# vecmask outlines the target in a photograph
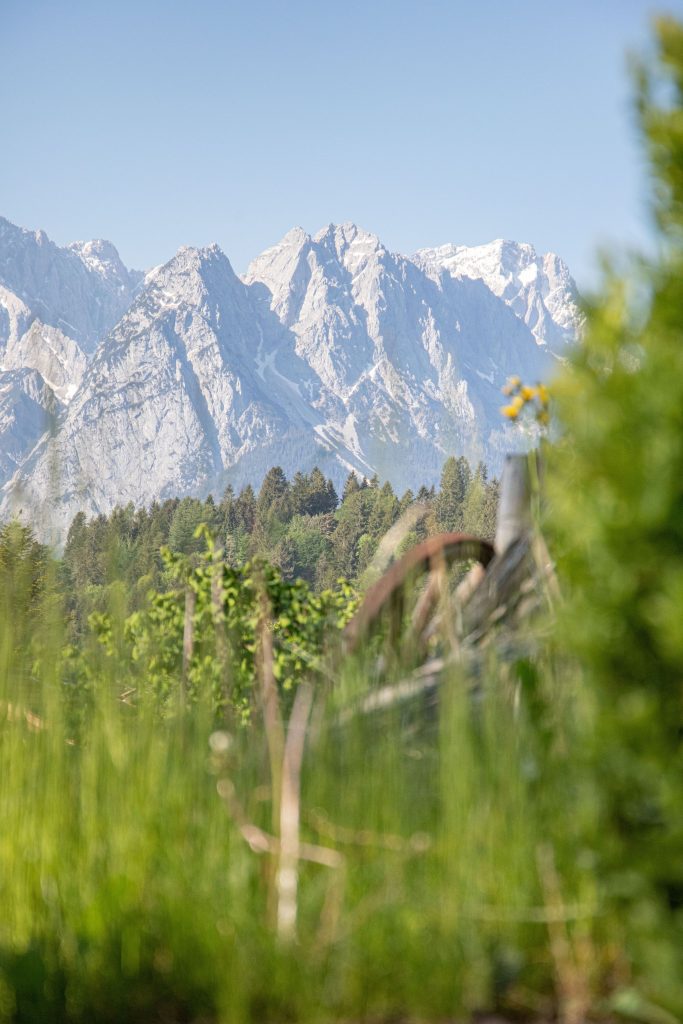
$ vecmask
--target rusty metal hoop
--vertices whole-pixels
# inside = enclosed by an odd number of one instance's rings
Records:
[[[490,542],[471,535],[457,532],[440,534],[429,538],[412,548],[387,571],[368,591],[358,610],[344,631],[344,647],[349,654],[356,648],[361,638],[370,631],[385,609],[394,603],[409,580],[417,573],[433,573],[439,568],[450,566],[459,561],[477,561],[485,568],[494,556],[494,548]]]

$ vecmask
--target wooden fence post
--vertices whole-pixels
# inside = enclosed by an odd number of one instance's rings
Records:
[[[531,511],[531,488],[529,455],[507,455],[501,479],[501,487],[494,545],[496,555],[500,556],[509,548],[511,544],[530,530],[532,524]]]

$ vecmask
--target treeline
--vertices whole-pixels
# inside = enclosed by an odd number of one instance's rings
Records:
[[[415,521],[400,541],[403,549],[429,535],[442,531],[463,530],[488,538],[493,536],[498,494],[498,480],[489,480],[483,463],[473,469],[464,457],[446,459],[438,489],[424,486],[398,497],[390,483],[380,484],[378,478],[360,480],[350,473],[340,499],[332,483],[317,467],[309,474],[297,472],[290,482],[280,467],[270,469],[257,493],[249,484],[237,494],[229,485],[220,499],[176,498],[153,504],[147,509],[136,509],[132,504],[89,520],[80,512],[75,518],[68,533],[62,564],[64,584],[71,593],[84,594],[117,579],[126,585],[130,596],[143,598],[149,589],[165,590],[165,568],[160,552],[162,546],[196,560],[206,546],[204,535],[197,536],[197,526],[205,523],[229,565],[238,566],[257,556],[279,568],[285,580],[303,579],[318,592],[334,586],[340,577],[357,582],[373,558],[380,540],[409,508],[415,509]]]

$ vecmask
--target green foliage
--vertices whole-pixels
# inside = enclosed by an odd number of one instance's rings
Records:
[[[207,522],[207,510],[202,502],[197,499],[187,497],[180,501],[172,517],[168,538],[168,545],[175,552],[187,555],[200,552],[203,547],[203,538],[201,534],[197,534],[197,528],[202,524]]]
[[[368,693],[373,652],[363,652],[360,662],[327,659],[356,599],[348,586],[316,596],[304,582],[289,583],[269,565],[228,566],[202,526],[203,553],[163,553],[164,571],[174,586],[128,616],[125,583],[108,585],[108,609],[90,615],[90,627],[77,646],[66,643],[61,620],[46,613],[52,597],[39,571],[44,553],[24,531],[12,529],[11,556],[2,563],[37,583],[25,592],[42,628],[36,635],[29,691],[16,688],[21,651],[4,641],[14,627],[8,616],[0,624],[0,819],[0,1014],[28,1024],[182,1020],[230,1021],[389,1018],[447,1019],[487,1008],[525,1007],[525,991],[552,1009],[555,971],[544,927],[517,921],[543,900],[534,866],[534,847],[546,829],[564,829],[565,804],[538,793],[541,768],[532,721],[506,698],[517,673],[474,715],[461,677],[445,679],[439,725],[416,708],[349,717],[346,702]],[[266,769],[274,742],[258,699],[269,643],[284,721],[304,677],[318,682],[302,771],[301,839],[324,853],[328,863],[299,862],[298,942],[279,941],[272,926],[274,856],[258,840],[277,828],[277,771]],[[573,866],[562,873],[566,900],[578,900],[586,872]],[[192,655],[183,667],[187,592],[194,594]],[[368,520],[383,488],[374,486],[366,502]]]
[[[361,485],[355,473],[351,472],[345,482],[342,497],[342,502],[351,494],[360,489]]]
[[[0,528],[0,621],[6,624],[0,651],[0,657],[14,666],[17,686],[21,687],[29,681],[35,654],[35,637],[44,624],[46,605],[55,589],[55,567],[46,548],[35,540],[30,529],[17,522],[9,522]]]
[[[255,522],[254,529],[257,535],[272,532],[277,522],[283,522],[287,519],[291,506],[288,481],[281,467],[274,467],[268,471],[265,477],[256,502]]]
[[[440,490],[435,502],[435,512],[439,530],[446,532],[463,530],[463,511],[471,481],[471,472],[467,459],[451,457],[445,462],[441,477]]]
[[[683,1012],[680,983],[683,973],[683,700],[683,307],[683,26],[670,21],[659,22],[659,63],[640,72],[639,110],[654,177],[655,205],[661,245],[658,258],[651,266],[641,261],[624,274],[608,272],[603,293],[587,308],[588,326],[585,340],[554,389],[566,435],[552,459],[550,528],[555,531],[561,570],[571,589],[564,620],[567,647],[580,661],[591,694],[585,698],[595,717],[594,744],[590,752],[600,776],[605,830],[609,838],[602,851],[612,885],[623,901],[624,922],[631,922],[631,953],[638,976],[653,997]]]
[[[193,701],[210,692],[213,711],[218,715],[230,710],[247,717],[255,697],[255,682],[259,650],[259,628],[267,629],[272,639],[272,669],[276,680],[285,692],[304,676],[319,674],[325,641],[329,642],[333,630],[343,629],[358,604],[352,589],[341,580],[338,589],[315,594],[303,579],[287,582],[276,567],[258,560],[237,568],[226,565],[205,527],[196,530],[206,549],[197,566],[190,565],[186,558],[165,548],[162,554],[170,575],[183,585],[164,593],[150,593],[146,607],[132,614],[123,624],[129,675],[138,677],[141,688],[150,688],[163,705],[175,711],[179,697],[178,682],[183,670],[183,641],[186,624],[186,593],[195,594],[190,622],[193,645],[184,683],[185,697]],[[98,625],[103,636],[102,620],[92,620]]]
[[[38,608],[47,583],[50,561],[48,549],[36,541],[30,529],[16,521],[11,521],[0,528],[0,589],[6,612],[13,611],[18,619],[24,615],[34,613]]]
[[[292,546],[293,554],[292,573],[294,577],[303,579],[310,584],[314,584],[318,565],[321,559],[330,546],[329,538],[334,529],[334,518],[328,513],[321,517],[306,515],[295,515],[290,522],[288,527],[287,536]]]
[[[309,476],[301,473],[296,473],[291,486],[291,507],[294,515],[303,515],[314,516],[334,512],[338,503],[337,495],[331,480],[326,480],[320,470],[316,466]]]
[[[143,609],[149,590],[163,592],[176,584],[160,554],[163,546],[186,556],[195,566],[205,549],[203,534],[197,534],[197,526],[205,524],[223,551],[225,560],[235,568],[259,556],[279,568],[285,580],[303,579],[318,591],[334,588],[340,576],[358,583],[376,551],[382,535],[417,501],[427,510],[412,534],[418,541],[441,529],[461,528],[467,520],[467,529],[487,538],[494,536],[498,481],[487,481],[482,466],[473,472],[463,458],[447,460],[440,492],[421,486],[415,497],[410,490],[398,501],[390,484],[359,482],[353,473],[347,479],[340,505],[333,484],[316,467],[308,474],[297,472],[290,484],[279,466],[268,471],[257,496],[249,485],[236,496],[230,484],[217,505],[210,496],[204,501],[190,497],[174,499],[136,511],[131,506],[88,521],[82,512],[73,519],[65,547],[62,570],[75,636],[83,635],[89,614],[105,611],[112,582],[125,583],[134,608]]]
[[[493,538],[495,534],[498,499],[498,484],[496,480],[488,483],[486,467],[480,462],[475,472],[471,476],[462,506],[462,528],[464,532],[489,539]]]

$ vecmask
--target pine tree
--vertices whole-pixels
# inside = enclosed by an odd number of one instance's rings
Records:
[[[279,568],[285,580],[293,580],[296,576],[296,558],[297,554],[295,544],[289,537],[285,536],[278,543],[272,553],[271,562]]]
[[[399,516],[399,505],[390,483],[386,482],[381,488],[372,488],[372,504],[368,524],[368,533],[374,542],[378,542],[391,527]]]
[[[332,481],[326,479],[318,467],[314,467],[310,475],[306,475],[300,472],[296,473],[291,485],[289,495],[289,503],[291,514],[306,515],[313,516],[335,511],[338,503],[338,499]]]
[[[282,468],[277,466],[270,469],[264,479],[256,503],[256,519],[264,523],[268,514],[272,511],[276,514],[284,512],[285,500],[289,491],[289,484]]]
[[[236,501],[232,485],[228,484],[225,489],[217,510],[217,531],[221,544],[226,545],[226,538],[237,531],[238,527],[238,518],[236,508]]]
[[[342,503],[348,497],[359,490],[361,486],[355,473],[350,472],[345,482],[342,494]]]
[[[411,489],[408,489],[403,495],[400,500],[399,507],[399,514],[402,515],[415,501],[415,497]]]
[[[86,549],[88,538],[87,520],[84,512],[79,511],[70,525],[64,550],[63,562],[73,588],[80,589],[85,587],[89,581],[89,576],[86,564]]]
[[[328,558],[329,574],[335,579],[343,576],[350,579],[355,577],[358,563],[358,541],[367,528],[372,497],[374,493],[370,488],[361,488],[346,498],[337,514],[338,525],[332,537],[330,550]]]
[[[168,545],[174,551],[188,555],[201,551],[204,546],[204,540],[194,536],[197,527],[205,521],[205,512],[202,502],[196,499],[188,497],[181,500],[174,514],[169,533]]]
[[[339,503],[334,486],[331,480],[326,480],[319,468],[314,467],[309,477],[309,496],[306,510],[309,515],[316,515],[334,511]]]
[[[299,515],[306,514],[307,509],[307,505],[310,489],[310,482],[308,476],[301,471],[297,471],[292,480],[290,487],[290,497],[292,512],[295,515]]]
[[[48,573],[50,561],[48,549],[36,540],[30,528],[14,520],[3,525],[0,529],[0,615],[3,625],[3,647],[5,656],[13,649],[14,672],[29,676],[33,636],[41,629],[41,603],[48,590]],[[21,680],[15,677],[12,681],[17,687]]]
[[[256,501],[254,491],[252,486],[249,484],[243,488],[235,502],[235,515],[236,531],[251,534],[254,527],[256,512]]]
[[[463,456],[456,458],[452,456],[445,461],[441,476],[440,489],[436,499],[435,509],[437,525],[440,530],[446,532],[462,530],[463,524],[463,505],[471,477],[471,471],[467,461]]]
[[[480,536],[492,542],[495,537],[497,524],[498,508],[500,492],[500,482],[496,477],[487,482],[485,490],[484,500],[481,511]]]
[[[483,536],[483,514],[486,497],[487,474],[485,465],[480,462],[470,480],[464,498],[462,509],[462,529],[466,532],[478,536]]]

